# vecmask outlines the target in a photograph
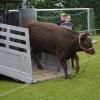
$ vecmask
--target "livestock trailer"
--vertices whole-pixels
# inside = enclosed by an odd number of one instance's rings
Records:
[[[26,0],[2,0],[1,2],[0,0],[0,4],[4,4],[4,9],[0,11],[3,13],[0,13],[1,18],[0,27],[0,74],[22,81],[22,82],[33,83],[40,81],[48,80],[53,78],[61,76],[64,74],[62,70],[61,69],[59,73],[57,70],[57,68],[60,67],[59,61],[58,60],[55,56],[48,54],[42,54],[42,59],[39,61],[42,63],[44,70],[39,70],[32,60],[31,59],[30,47],[29,34],[28,29],[26,28],[21,27],[20,23],[23,19],[26,20],[29,18],[35,18],[32,20],[36,20],[36,9],[32,8],[33,9],[30,9],[24,8],[24,4]],[[23,4],[23,8],[25,9],[20,10],[18,13],[9,13],[7,7],[7,3],[15,3],[18,5]],[[27,19],[23,18],[26,16],[29,15],[29,16],[25,18]],[[27,14],[30,12],[32,14]],[[14,18],[15,22],[13,20]],[[22,13],[19,13],[20,12]],[[26,12],[28,13],[25,13]],[[33,17],[30,17],[31,16]]]

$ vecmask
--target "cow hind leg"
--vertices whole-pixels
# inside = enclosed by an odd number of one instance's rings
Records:
[[[43,66],[41,65],[40,61],[39,61],[42,57],[41,53],[36,53],[35,56],[35,60],[38,68],[42,70],[43,70]]]
[[[43,68],[39,60],[41,59],[41,53],[38,52],[32,49],[31,54],[33,62],[36,63],[36,64],[39,69],[43,69]]]

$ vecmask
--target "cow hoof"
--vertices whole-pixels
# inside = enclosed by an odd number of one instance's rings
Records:
[[[41,70],[43,70],[43,67],[40,65],[37,67]]]
[[[76,69],[76,74],[78,74],[80,69],[79,67],[77,68]]]
[[[43,67],[37,67],[41,70],[43,70]]]
[[[76,74],[79,74],[79,71],[76,71]]]
[[[67,75],[66,77],[65,75],[65,79],[71,79],[71,75]]]

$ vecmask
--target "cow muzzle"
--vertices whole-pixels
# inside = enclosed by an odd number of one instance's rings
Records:
[[[89,54],[95,54],[95,52],[94,48],[90,48],[85,51]]]

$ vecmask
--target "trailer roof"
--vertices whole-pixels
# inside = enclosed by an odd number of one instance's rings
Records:
[[[0,0],[0,3],[20,3],[24,0]]]

